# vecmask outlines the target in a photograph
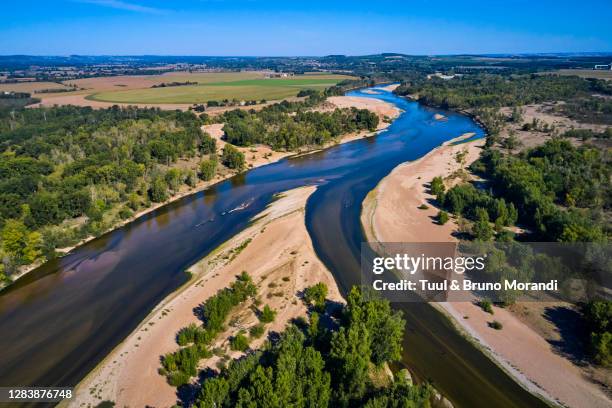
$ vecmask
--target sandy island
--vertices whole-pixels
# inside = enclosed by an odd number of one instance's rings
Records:
[[[158,374],[161,355],[177,349],[175,334],[181,328],[198,321],[192,309],[221,289],[228,286],[241,271],[245,270],[254,278],[263,301],[279,312],[274,323],[268,326],[268,330],[281,331],[290,319],[305,314],[306,309],[297,297],[297,292],[317,282],[325,282],[329,288],[329,300],[343,301],[331,274],[316,257],[304,221],[304,205],[315,187],[302,187],[286,193],[255,218],[257,222],[241,232],[190,268],[193,278],[181,288],[161,302],[137,328],[104,359],[93,371],[80,382],[70,406],[94,406],[105,400],[115,401],[117,406],[172,406],[176,401],[175,388],[167,384],[165,378]],[[347,135],[333,144],[346,142],[374,135],[388,126],[390,121],[382,119],[398,117],[401,111],[390,103],[369,98],[339,96],[328,98],[327,108],[341,108],[354,106],[373,110],[381,119],[376,132],[363,132]],[[293,152],[275,152],[266,146],[238,147],[243,152],[249,168],[265,165],[297,153]],[[135,218],[177,199],[204,189],[210,185],[232,175],[219,175],[212,181],[183,192],[163,203],[139,213]],[[222,124],[205,125],[202,129],[218,140],[218,149],[224,146]],[[238,313],[243,326],[248,327],[255,322],[255,316],[241,309]],[[226,254],[251,238],[251,242],[234,258]],[[226,346],[232,328],[219,336],[219,346]],[[218,356],[202,362],[202,367],[214,367]],[[264,341],[262,337],[250,345],[257,348]],[[228,353],[232,357],[238,357],[240,353]]]
[[[259,145],[247,147],[237,147],[245,156],[246,168],[250,169],[273,163],[284,158],[298,154],[306,154],[336,145],[375,135],[390,125],[392,119],[396,118],[402,112],[396,107],[390,103],[376,99],[361,97],[336,96],[330,98],[316,110],[327,111],[339,108],[346,108],[353,107],[371,110],[379,116],[379,124],[375,132],[363,131],[344,135],[339,139],[331,142],[325,146],[307,147],[302,148],[297,151],[276,151],[265,145]],[[154,203],[149,207],[137,212],[130,218],[121,221],[105,232],[114,230],[134,221],[142,216],[176,200],[203,190],[236,174],[231,171],[221,171],[210,181],[198,180],[195,187],[190,187],[183,185],[178,193],[171,196],[165,202]],[[208,133],[217,140],[217,147],[220,152],[226,142],[222,140],[223,132],[223,124],[202,125],[202,130]],[[14,282],[33,270],[41,266],[42,262],[37,262],[23,268],[17,273],[12,276]],[[96,236],[90,236],[81,240],[73,246],[55,249],[65,255],[80,246],[96,238]],[[180,158],[177,162],[177,167],[186,168],[192,168],[198,165],[190,160]]]
[[[551,345],[542,337],[507,310],[495,307],[494,318],[503,324],[503,330],[493,330],[486,325],[493,318],[471,302],[446,302],[437,304],[453,321],[458,328],[469,336],[492,358],[528,389],[558,403],[573,407],[610,407],[612,402],[598,386],[587,380],[581,370],[565,358],[555,353]],[[392,171],[363,201],[362,223],[369,241],[376,242],[451,242],[457,240],[451,234],[458,228],[453,218],[444,225],[439,225],[433,220],[438,210],[430,206],[427,210],[417,209],[418,206],[434,198],[428,191],[428,184],[436,176],[448,177],[464,168],[478,157],[483,140],[456,145],[445,144],[418,160],[402,164]],[[455,159],[457,152],[467,151],[465,159],[461,164]]]
[[[114,401],[119,407],[172,406],[176,401],[175,388],[167,384],[165,378],[158,374],[161,355],[178,349],[175,339],[176,331],[191,323],[199,323],[193,312],[194,308],[221,289],[228,286],[240,272],[246,270],[258,285],[258,294],[264,303],[279,311],[276,320],[265,328],[272,331],[281,331],[290,319],[306,314],[306,308],[297,295],[300,290],[319,282],[327,283],[330,300],[342,301],[339,291],[331,274],[319,260],[316,255],[306,228],[304,206],[315,187],[310,186],[288,191],[255,218],[256,222],[224,244],[190,268],[194,278],[158,305],[133,333],[124,341],[80,383],[71,406],[94,406],[105,400]],[[239,320],[219,336],[215,346],[227,348],[228,337],[242,327],[250,327],[257,322],[255,315],[247,308],[237,309],[228,320]],[[235,257],[231,255],[233,250],[250,239],[250,243]],[[201,367],[214,367],[217,357],[202,361]],[[264,337],[252,342],[251,347],[257,348],[264,341]],[[230,357],[240,357],[240,352],[227,352]]]

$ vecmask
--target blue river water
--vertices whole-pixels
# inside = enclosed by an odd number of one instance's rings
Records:
[[[416,102],[406,100],[378,87],[367,92],[353,91],[349,95],[381,99],[396,105],[404,112],[380,135],[343,144],[315,153],[287,159],[243,173],[200,192],[171,203],[78,248],[65,257],[51,261],[27,275],[0,295],[0,385],[75,385],[143,320],[151,309],[186,280],[185,269],[245,227],[251,219],[268,205],[276,193],[304,185],[319,185],[307,203],[306,222],[317,254],[329,268],[344,293],[354,284],[359,284],[359,251],[363,238],[359,218],[362,200],[371,189],[398,164],[419,158],[442,143],[465,133],[474,132],[476,137],[482,137],[485,131],[468,117],[454,113],[427,108]],[[459,334],[445,317],[428,304],[393,305],[403,311],[407,321],[403,361],[421,380],[430,381],[459,407],[493,406],[504,407],[545,406],[542,402],[526,391]],[[435,112],[448,116],[446,121],[434,121]]]

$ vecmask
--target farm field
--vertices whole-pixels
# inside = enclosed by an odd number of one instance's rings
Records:
[[[581,69],[561,69],[556,72],[562,75],[569,75],[567,76],[576,75],[585,78],[594,78],[608,80],[612,80],[612,71],[608,70],[603,70]]]
[[[158,88],[149,87],[136,89],[103,91],[89,95],[87,99],[98,101],[120,103],[143,103],[147,104],[164,103],[201,103],[212,100],[236,99],[243,100],[268,100],[281,99],[296,96],[301,89],[320,89],[331,86],[350,77],[338,75],[301,75],[289,78],[265,78],[262,73],[253,78],[253,73],[237,74],[213,74],[209,77],[203,76],[192,76],[178,75],[165,78],[180,82],[185,81],[198,82],[198,85],[177,86]]]
[[[271,71],[243,71],[239,72],[171,72],[158,75],[141,75],[96,77],[65,81],[61,83],[49,82],[33,82],[0,84],[0,91],[28,92],[41,99],[41,106],[67,105],[90,106],[97,108],[111,107],[115,104],[146,106],[154,106],[164,109],[187,109],[191,104],[223,99],[258,100],[265,99],[269,101],[288,98],[296,96],[300,89],[321,89],[335,84],[352,76],[321,73],[308,73],[287,78],[267,78]],[[192,82],[197,84],[178,86],[151,88],[162,83],[167,84],[174,82]],[[42,89],[67,89],[67,87],[78,88],[74,91],[34,93]]]
[[[0,92],[7,92],[11,91],[16,92],[24,92],[33,94],[38,91],[44,90],[48,90],[52,89],[57,90],[67,89],[67,86],[63,84],[55,82],[39,81],[41,82],[32,82],[10,83],[6,83],[0,84]]]

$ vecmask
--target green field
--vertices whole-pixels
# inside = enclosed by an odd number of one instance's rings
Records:
[[[603,70],[581,69],[562,69],[555,72],[561,75],[567,75],[571,76],[574,75],[579,76],[585,78],[592,78],[608,80],[612,80],[612,71],[608,70]]]
[[[167,87],[163,88],[150,88],[123,90],[117,90],[101,92],[90,95],[87,99],[106,102],[151,104],[162,103],[201,103],[213,100],[235,99],[242,100],[276,100],[296,96],[301,89],[323,89],[351,77],[340,75],[305,74],[287,78],[263,78],[265,77],[239,79],[235,76],[230,76],[225,80],[218,80],[214,82],[207,82],[201,81],[196,85]],[[168,80],[181,81],[181,77],[168,77]]]

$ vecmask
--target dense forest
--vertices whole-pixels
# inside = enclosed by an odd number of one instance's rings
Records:
[[[89,108],[67,106],[63,107],[15,110],[9,109],[0,110],[0,228],[1,273],[3,277],[10,275],[21,265],[29,264],[41,256],[53,257],[55,248],[70,245],[86,236],[98,234],[153,202],[163,202],[183,184],[195,185],[197,176],[194,171],[171,168],[179,158],[207,157],[216,155],[215,140],[200,130],[202,122],[194,113],[175,111],[171,112],[152,109],[120,108],[97,110]]]
[[[413,95],[420,101],[424,103],[451,109],[488,108],[523,105],[548,101],[567,100],[581,97],[588,98],[594,93],[608,95],[612,94],[612,85],[602,80],[586,79],[575,76],[543,75],[527,75],[513,76],[482,74],[455,76],[451,79],[443,79],[435,77],[427,80],[422,76],[415,80],[405,82],[394,91],[400,95]]]
[[[576,147],[564,138],[554,138],[541,145],[513,155],[489,147],[484,150],[479,159],[471,165],[471,170],[487,181],[475,183],[460,183],[446,190],[442,179],[438,177],[431,181],[431,189],[442,209],[438,218],[443,219],[447,211],[457,216],[460,232],[476,242],[500,241],[506,244],[488,252],[486,274],[480,278],[493,282],[509,277],[526,281],[546,281],[552,279],[568,282],[568,277],[594,279],[589,274],[590,256],[598,256],[596,252],[582,251],[573,255],[571,271],[565,267],[568,263],[542,253],[533,253],[529,247],[516,243],[510,226],[519,225],[524,229],[522,240],[540,242],[584,242],[607,243],[612,230],[609,217],[612,200],[612,189],[610,182],[612,163],[607,150],[587,145]],[[595,363],[607,366],[612,364],[612,302],[606,300],[591,300],[581,306],[585,329],[584,343]],[[497,294],[504,305],[513,303],[520,293],[509,291],[501,291]],[[597,273],[610,274],[609,266],[603,265],[604,269]],[[592,295],[597,299],[602,295],[596,292]]]
[[[318,146],[323,145],[343,134],[364,130],[374,131],[379,123],[379,119],[377,115],[366,109],[336,109],[331,112],[319,112],[311,109],[325,99],[325,95],[315,91],[301,94],[308,97],[304,102],[290,102],[286,101],[266,107],[259,111],[232,110],[225,113],[215,120],[225,123],[223,128],[227,142],[240,146],[249,146],[255,144],[266,144],[277,150],[292,150],[304,146]],[[329,89],[326,94],[334,93],[336,89]]]
[[[501,227],[515,224],[517,220],[523,225],[532,229],[535,240],[542,241],[584,242],[599,242],[607,240],[611,230],[604,214],[612,206],[612,188],[609,181],[612,174],[612,163],[606,150],[586,146],[576,147],[566,140],[557,138],[548,141],[542,145],[525,151],[517,155],[505,154],[493,149],[486,149],[479,160],[472,164],[471,169],[488,180],[489,188],[480,189],[469,183],[459,184],[446,191],[434,190],[443,209],[481,223],[484,227],[476,230],[475,237],[482,239],[491,237],[493,233],[483,225],[492,222],[498,227],[499,237],[505,239],[508,233]]]
[[[548,102],[564,102],[554,106],[553,110],[559,114],[582,122],[612,125],[612,102],[609,98],[612,93],[612,85],[608,82],[596,79],[587,79],[576,76],[563,76],[551,74],[509,75],[481,74],[458,75],[451,79],[442,79],[434,76],[429,79],[422,75],[407,79],[394,91],[399,95],[408,95],[426,104],[443,108],[469,110],[483,122],[491,135],[496,136],[506,118],[498,113],[498,109],[505,106],[518,107],[529,104]]]
[[[190,112],[115,107],[97,110],[87,107],[70,106],[47,108],[23,109],[23,105],[32,101],[28,94],[11,94],[2,98],[8,102],[0,107],[0,257],[0,282],[5,282],[24,265],[56,256],[56,249],[73,245],[85,237],[98,235],[153,203],[161,203],[180,191],[183,186],[195,187],[199,179],[206,181],[214,179],[220,165],[239,172],[246,168],[244,154],[231,145],[267,144],[278,150],[293,150],[302,146],[321,146],[343,134],[366,129],[374,131],[378,124],[378,117],[366,109],[337,109],[331,112],[317,112],[312,109],[326,100],[326,96],[340,94],[354,82],[348,82],[323,91],[305,90],[301,92],[302,101],[276,103],[259,111],[231,110],[215,118]],[[217,157],[216,141],[200,129],[202,125],[212,121],[224,122],[225,139],[229,142]],[[180,158],[194,164],[187,167],[177,165]]]
[[[309,308],[309,320],[299,318],[278,335],[265,342],[262,349],[255,351],[248,349],[249,339],[242,333],[235,334],[230,343],[233,350],[238,343],[247,354],[239,359],[219,362],[217,371],[210,370],[203,378],[195,395],[194,407],[346,407],[350,406],[377,407],[414,407],[429,406],[433,393],[429,385],[412,385],[409,375],[404,370],[391,375],[385,367],[401,357],[401,344],[405,323],[400,313],[392,311],[388,302],[365,294],[358,288],[353,288],[348,297],[346,305],[326,305],[327,286],[319,284],[305,290],[304,300]],[[182,347],[179,351],[164,357],[161,373],[168,375],[168,361],[173,364],[172,369],[182,365],[176,361],[189,361],[189,370],[179,382],[172,376],[168,380],[175,385],[184,384],[197,375],[194,368],[198,360],[215,354],[207,349],[212,341],[210,336],[185,333],[218,333],[231,308],[255,294],[248,276],[244,272],[230,288],[222,290],[203,304],[204,322],[202,327],[193,325],[181,330],[177,335],[177,341]],[[265,321],[261,316],[260,323],[249,330],[251,340],[264,332],[258,328]],[[202,350],[195,358],[189,351],[195,348]]]

